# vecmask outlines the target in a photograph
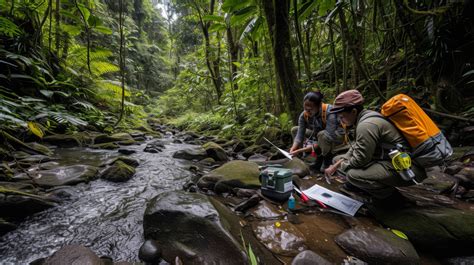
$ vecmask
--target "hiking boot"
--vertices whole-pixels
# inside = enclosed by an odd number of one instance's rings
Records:
[[[349,182],[345,182],[341,187],[341,189],[343,189],[347,191],[352,192],[367,193],[366,191],[354,185]]]
[[[328,154],[325,156],[323,156],[323,160],[322,165],[319,172],[324,173],[325,169],[326,169],[330,166],[332,165],[333,156],[332,154]]]

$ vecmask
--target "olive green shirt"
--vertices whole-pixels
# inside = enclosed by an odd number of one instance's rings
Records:
[[[388,154],[387,145],[395,146],[397,143],[407,146],[405,140],[396,127],[384,118],[380,113],[369,110],[362,110],[359,115],[354,126],[353,135],[349,135],[349,142],[350,148],[344,157],[344,160],[341,165],[341,170],[346,171],[353,168],[357,169],[369,167],[374,161],[389,160]]]

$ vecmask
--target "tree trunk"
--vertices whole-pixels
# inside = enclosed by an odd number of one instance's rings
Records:
[[[56,0],[55,7],[56,7],[55,12],[55,38],[56,54],[59,58],[60,44],[60,38],[61,40],[60,33],[60,0]]]
[[[310,66],[305,54],[305,51],[303,41],[301,34],[298,18],[297,5],[297,0],[293,0],[294,17],[294,21],[296,32],[299,50],[304,65],[305,71],[307,78],[308,81],[311,81],[311,75]],[[298,69],[300,73],[300,68],[298,65]]]
[[[219,69],[219,64],[215,65],[215,61],[211,61],[210,41],[210,37],[209,32],[210,22],[204,22],[202,14],[201,9],[196,2],[197,1],[192,1],[194,7],[198,13],[200,26],[204,36],[205,45],[205,49],[206,65],[210,74],[217,96],[217,101],[220,105],[220,100],[222,93],[222,82]],[[211,0],[209,6],[209,15],[213,15],[215,0]],[[219,58],[217,58],[218,63]]]
[[[122,119],[123,118],[124,110],[125,87],[125,41],[124,30],[123,32],[124,27],[123,22],[124,24],[123,13],[123,0],[119,0],[119,31],[120,37],[119,60],[121,79],[122,94],[121,103],[121,108],[120,115],[114,127],[118,125]]]
[[[351,51],[354,62],[356,68],[363,76],[366,81],[368,81],[371,87],[380,97],[380,99],[385,99],[385,97],[378,87],[376,83],[370,77],[368,73],[365,68],[363,60],[361,51],[358,49],[361,48],[354,43],[350,33],[348,27],[345,16],[343,7],[340,5],[338,12],[342,30],[343,38],[347,43],[348,47]]]
[[[270,0],[263,0],[263,5],[265,14],[269,29],[274,29],[270,32],[273,36],[272,43],[273,51],[273,55],[275,66],[283,94],[285,96],[289,111],[294,122],[296,123],[298,118],[298,108],[301,104],[302,94],[300,90],[292,55],[289,30],[289,0],[278,1],[278,6],[274,6],[274,1]]]

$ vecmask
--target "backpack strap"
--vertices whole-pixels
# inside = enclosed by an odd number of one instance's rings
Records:
[[[327,118],[327,116],[329,108],[328,104],[324,103],[322,103],[322,107],[321,108],[322,110],[321,115],[323,128],[326,128]]]

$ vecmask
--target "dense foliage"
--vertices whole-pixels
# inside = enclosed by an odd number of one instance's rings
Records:
[[[42,1],[22,0],[0,2],[0,77],[2,81],[0,87],[0,119],[3,129],[29,126],[44,131],[73,131],[87,127],[99,130],[110,131],[117,121],[121,107],[122,89],[121,82],[120,57],[123,53],[124,60],[124,104],[125,120],[118,127],[131,128],[142,125],[146,116],[143,106],[149,103],[151,93],[163,91],[171,86],[171,78],[167,73],[166,45],[168,45],[162,17],[149,1],[121,1],[122,9],[118,7],[119,1],[69,0]],[[123,25],[123,52],[119,52],[121,40],[119,25]]]
[[[278,127],[288,132],[301,108],[301,99],[306,91],[321,90],[330,102],[336,93],[353,87],[364,92],[370,106],[376,107],[388,97],[399,92],[409,93],[425,107],[466,118],[474,116],[473,98],[474,72],[474,1],[404,0],[382,1],[287,0],[283,1],[261,0],[161,0],[53,0],[46,1],[24,0],[0,1],[0,102],[0,119],[3,127],[20,126],[54,131],[67,130],[72,131],[87,127],[110,132],[121,116],[123,95],[123,122],[118,124],[119,128],[133,128],[144,124],[147,111],[181,127],[228,136],[238,134],[252,135],[270,127]]]

